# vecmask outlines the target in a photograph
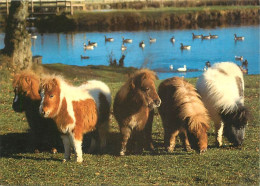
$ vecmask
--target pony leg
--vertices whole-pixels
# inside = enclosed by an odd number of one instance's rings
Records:
[[[120,155],[123,156],[125,155],[126,149],[127,144],[129,139],[131,135],[132,130],[128,127],[123,127],[122,129],[121,127],[122,139],[123,137],[122,141]]]
[[[71,143],[68,135],[66,134],[62,135],[61,136],[63,142],[64,148],[65,153],[64,151],[64,157],[63,161],[65,162],[69,160],[70,160],[71,148]]]
[[[83,161],[82,154],[82,142],[83,141],[74,139],[74,145],[76,157],[76,161],[80,163]]]
[[[178,137],[179,131],[180,130],[175,130],[171,135],[170,140],[170,144],[168,148],[168,152],[173,152],[176,144],[175,143],[177,135]]]
[[[184,138],[183,141],[183,145],[185,146],[185,150],[187,151],[191,151],[191,147],[189,141],[186,129],[183,129]]]
[[[221,121],[220,123],[215,124],[216,139],[217,146],[221,147],[222,145],[222,140],[224,125],[225,124]]]
[[[100,140],[100,152],[103,153],[105,149],[106,145],[106,142],[108,130],[108,122],[105,122],[101,124],[98,129],[98,132]]]
[[[152,110],[151,112],[150,110],[148,121],[145,127],[145,144],[148,149],[148,150],[152,150],[153,152],[154,148],[152,138],[152,126],[154,114],[154,110]]]

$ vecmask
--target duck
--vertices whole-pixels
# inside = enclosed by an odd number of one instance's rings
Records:
[[[170,40],[173,44],[175,41],[175,37],[173,35]]]
[[[245,66],[246,70],[248,66],[248,62],[246,58],[245,61],[242,62],[242,67]]]
[[[201,38],[201,35],[195,35],[193,32],[192,35],[193,39]]]
[[[156,42],[156,38],[153,38],[149,37],[149,42],[151,43],[155,43]]]
[[[203,71],[207,71],[207,67],[205,66],[204,65]]]
[[[207,61],[205,64],[207,68],[211,67],[211,65],[210,61]]]
[[[94,45],[92,46],[97,47],[97,42],[90,42],[90,40],[88,40],[88,45]]]
[[[181,43],[181,47],[179,47],[183,50],[190,50],[191,48],[191,46],[189,45],[183,45],[183,43]]]
[[[124,51],[128,48],[123,44],[121,46],[121,50]]]
[[[177,71],[184,72],[188,71],[187,70],[186,65],[183,66],[185,67],[181,67],[177,69]]]
[[[107,38],[105,35],[105,42],[113,42],[114,40],[114,38]]]
[[[201,33],[201,38],[203,39],[207,39],[207,40],[211,39],[210,35],[206,36],[203,36]]]
[[[89,56],[85,56],[81,55],[81,59],[89,59],[90,57]]]
[[[33,39],[37,39],[37,35],[31,35],[32,40]]]
[[[209,33],[210,39],[217,39],[218,37],[218,35],[211,35],[211,33]]]
[[[83,46],[85,50],[93,50],[94,48],[94,46],[92,45],[86,45],[86,43],[82,44],[85,46]]]
[[[139,47],[144,48],[145,46],[144,40],[143,42],[142,40],[139,44]]]
[[[243,36],[238,36],[235,34],[234,33],[234,38],[235,42],[237,40],[244,40],[245,37]]]
[[[173,65],[170,65],[169,68],[171,70],[173,70]]]
[[[131,39],[124,39],[124,37],[122,37],[123,41],[123,43],[132,43],[134,41]]]
[[[235,60],[239,61],[243,61],[243,56],[235,56]]]

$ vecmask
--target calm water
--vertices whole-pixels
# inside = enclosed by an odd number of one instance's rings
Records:
[[[250,74],[259,74],[259,26],[247,26],[245,27],[236,27],[209,29],[187,30],[174,30],[152,31],[122,32],[91,32],[67,34],[35,34],[39,37],[35,40],[32,40],[32,49],[33,55],[39,55],[43,56],[43,63],[59,63],[82,66],[89,65],[108,65],[108,58],[112,51],[114,57],[118,62],[123,53],[125,56],[125,66],[144,67],[157,71],[160,80],[174,76],[197,77],[202,73],[206,61],[213,63],[224,61],[232,61],[240,65],[241,62],[235,60],[235,56],[242,56],[249,61],[248,69]],[[192,35],[193,31],[196,34],[208,35],[209,33],[218,35],[219,39],[205,40],[197,39],[193,40]],[[193,69],[197,72],[176,73],[170,70],[169,65],[173,65],[174,70],[186,64],[187,69]],[[88,40],[97,42],[98,46],[93,50],[84,50],[82,44]],[[121,48],[122,40],[122,36],[133,39],[133,43],[129,44],[125,44],[128,50],[122,53]],[[180,43],[187,45],[191,45],[191,51],[180,50]],[[245,37],[245,41],[234,41],[234,34]],[[108,37],[113,37],[116,41],[105,43],[104,34]],[[4,48],[3,40],[5,35],[0,33],[0,48]],[[139,46],[139,42],[143,40],[147,46],[142,50]],[[156,43],[149,44],[149,36],[157,39]],[[175,36],[176,41],[173,45],[170,41],[171,36]],[[88,56],[91,58],[82,60],[80,55]]]

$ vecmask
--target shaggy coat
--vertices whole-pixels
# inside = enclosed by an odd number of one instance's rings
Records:
[[[121,148],[120,155],[125,155],[127,143],[131,135],[136,142],[136,146],[138,146],[138,152],[142,152],[144,145],[143,143],[145,142],[148,148],[153,149],[152,139],[151,135],[152,131],[152,125],[154,113],[154,108],[160,106],[161,101],[156,91],[154,82],[156,78],[155,73],[151,71],[146,69],[142,69],[133,74],[128,80],[120,89],[117,93],[115,97],[113,111],[114,109],[114,115],[119,125],[122,136],[122,144]]]
[[[240,69],[236,64],[229,62],[224,62],[220,63],[217,63],[206,71],[199,79],[196,86],[198,91],[201,96],[204,103],[209,112],[211,118],[214,122],[215,126],[216,137],[217,145],[222,146],[222,139],[223,131],[224,129],[224,134],[228,139],[228,140],[236,145],[241,145],[243,141],[245,132],[245,127],[247,123],[248,112],[244,105],[244,82],[243,75]]]
[[[28,122],[32,139],[31,140],[34,148],[40,150],[50,150],[51,147],[57,147],[60,143],[60,139],[56,137],[59,133],[56,126],[55,127],[53,119],[48,119],[42,118],[39,112],[39,108],[41,99],[39,92],[39,87],[40,81],[37,75],[30,71],[22,71],[14,76],[13,85],[15,95],[12,106],[14,111],[19,112],[25,112],[26,118]]]
[[[83,162],[82,153],[82,143],[84,134],[97,130],[100,138],[99,144],[102,151],[106,145],[106,137],[108,130],[111,97],[110,90],[107,85],[100,81],[92,80],[78,87],[71,86],[60,77],[55,76],[53,77],[46,78],[42,81],[41,90],[41,98],[40,113],[47,118],[53,118],[58,128],[61,133],[65,151],[65,157],[64,161],[70,160],[71,148],[74,148],[76,155],[76,162]],[[93,148],[93,140],[90,148]]]
[[[158,109],[162,119],[164,130],[164,141],[165,145],[169,152],[173,151],[175,147],[175,140],[179,133],[183,133],[184,137],[183,142],[187,150],[191,150],[190,143],[193,148],[199,149],[200,152],[203,152],[207,150],[207,144],[208,140],[207,136],[207,132],[209,128],[209,120],[208,113],[197,92],[193,85],[189,83],[182,78],[176,77],[164,80],[159,86],[158,93],[162,101],[161,105]]]

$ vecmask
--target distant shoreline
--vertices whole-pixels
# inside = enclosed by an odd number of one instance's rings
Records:
[[[83,31],[108,31],[131,30],[161,29],[170,29],[181,28],[185,29],[208,28],[236,25],[255,25],[259,24],[260,6],[211,6],[209,7],[187,7],[183,8],[177,7],[149,9],[135,10],[121,10],[101,11],[77,12],[73,15],[64,15],[66,14],[44,17],[39,17],[35,23],[35,26],[42,32],[61,32],[82,30]]]

